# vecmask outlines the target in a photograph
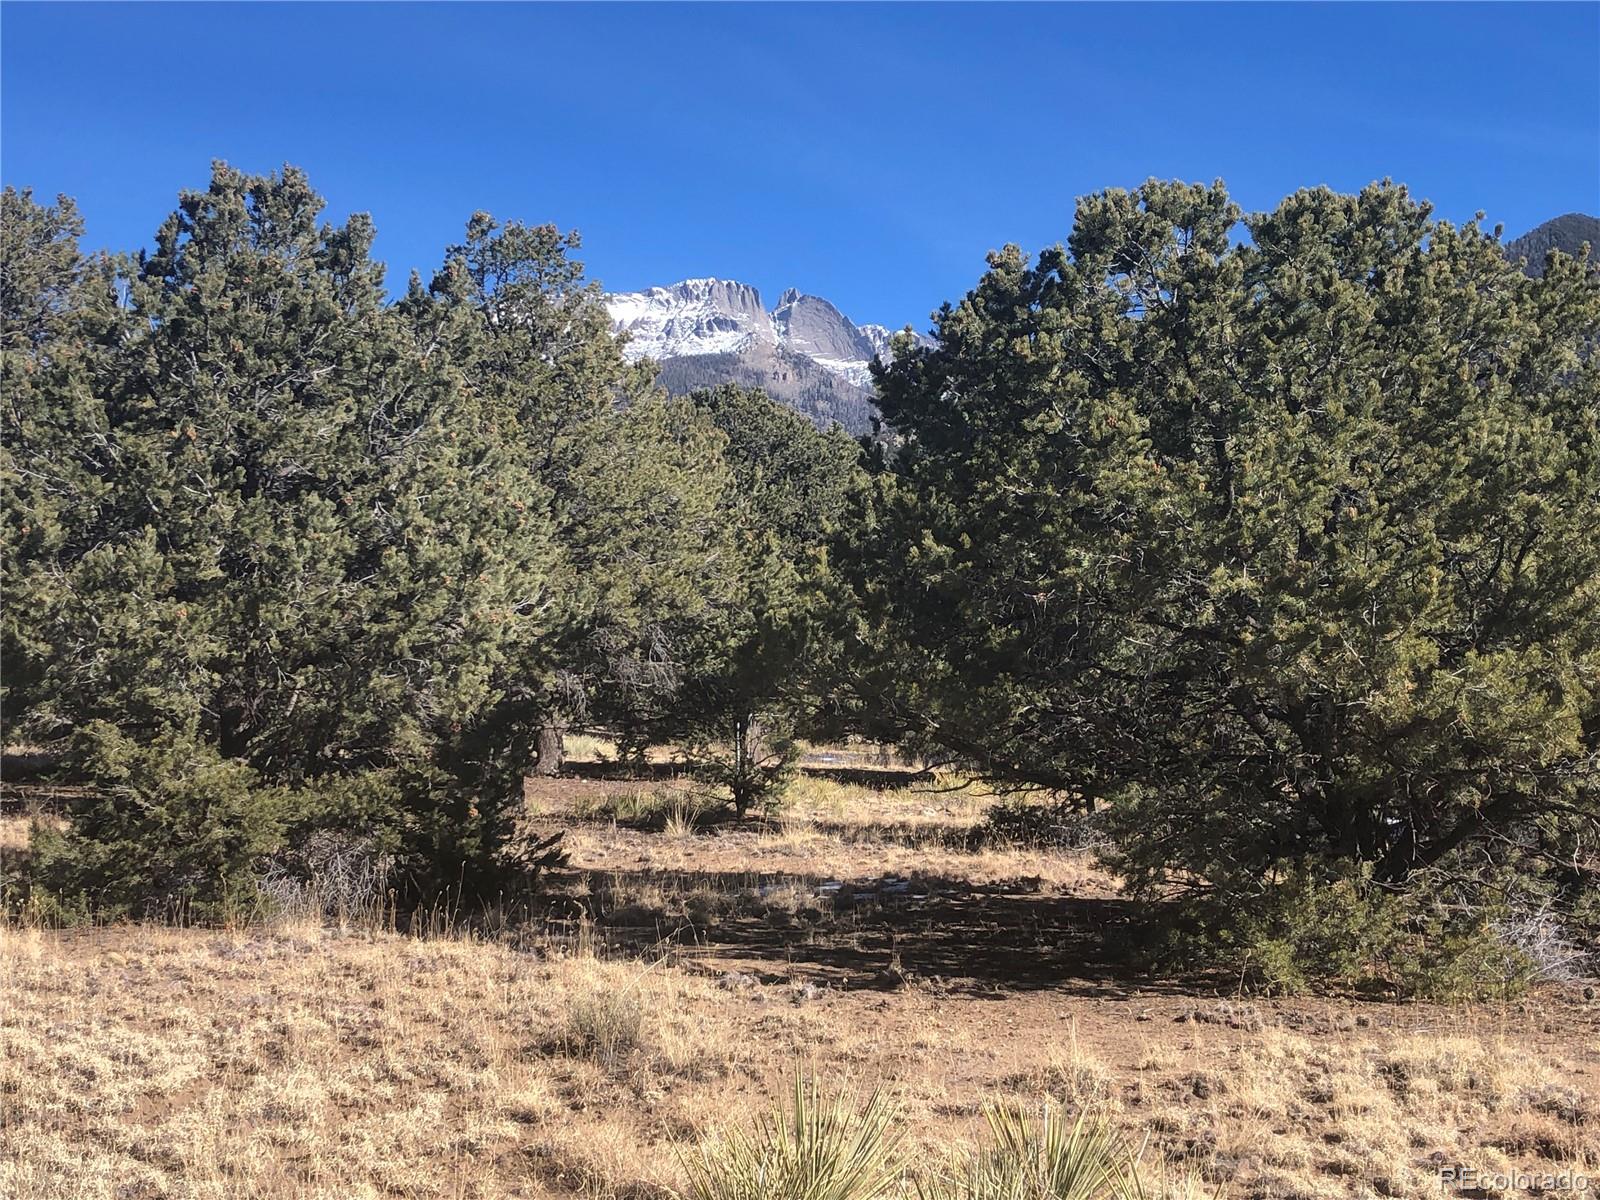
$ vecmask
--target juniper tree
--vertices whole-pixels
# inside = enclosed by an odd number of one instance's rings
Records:
[[[322,203],[299,171],[254,178],[217,164],[208,190],[184,193],[148,253],[113,264],[81,256],[71,202],[44,209],[24,193],[5,193],[6,731],[69,747],[97,785],[75,812],[70,834],[40,846],[41,878],[104,905],[213,899],[247,877],[258,855],[317,826],[332,826],[398,856],[410,891],[492,889],[504,869],[531,865],[514,832],[535,734],[604,693],[659,693],[671,676],[654,677],[661,629],[694,618],[721,560],[722,435],[689,403],[667,399],[621,357],[598,293],[571,255],[577,236],[477,215],[433,282],[388,303],[367,217],[319,224]]]
[[[0,608],[0,706],[11,725],[15,714],[32,709],[44,699],[50,652],[46,632],[34,619],[60,588],[60,565],[85,549],[81,528],[103,495],[105,413],[101,389],[107,350],[122,337],[127,322],[115,302],[110,263],[87,257],[77,245],[84,229],[74,203],[63,195],[50,207],[35,202],[30,191],[7,187],[0,199],[0,391],[4,425],[0,443],[0,573],[6,601]]]
[[[580,243],[576,233],[497,220],[479,212],[424,298],[415,290],[407,306],[459,363],[470,390],[495,406],[520,474],[501,495],[504,503],[536,515],[548,530],[548,574],[541,592],[525,603],[540,619],[518,624],[513,648],[500,666],[494,711],[484,717],[496,741],[514,746],[518,764],[546,771],[559,767],[561,731],[569,721],[598,709],[612,714],[659,696],[672,685],[671,663],[659,660],[664,632],[702,610],[719,562],[723,527],[715,508],[724,488],[720,434],[691,406],[655,389],[649,368],[627,364],[598,291],[571,253]]]

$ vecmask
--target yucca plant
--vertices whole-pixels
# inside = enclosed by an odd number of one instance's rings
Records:
[[[753,1131],[733,1130],[684,1159],[692,1200],[874,1200],[887,1194],[901,1174],[900,1134],[891,1128],[898,1114],[895,1106],[878,1090],[862,1098],[852,1093],[825,1094],[815,1081],[797,1073],[792,1084],[791,1102],[785,1111],[765,1115]]]
[[[1192,1163],[1175,1166],[1162,1157],[1149,1164],[1136,1160],[1131,1160],[1114,1193],[1118,1200],[1222,1200],[1226,1193],[1225,1187],[1208,1185],[1201,1174]]]
[[[1137,1158],[1100,1113],[1086,1109],[1073,1121],[1058,1104],[1046,1104],[1038,1121],[1015,1108],[991,1108],[985,1113],[994,1146],[977,1151],[960,1171],[917,1183],[919,1200],[1133,1200],[1146,1194],[1138,1178]]]

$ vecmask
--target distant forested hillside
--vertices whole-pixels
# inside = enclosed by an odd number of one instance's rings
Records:
[[[827,371],[806,356],[775,346],[756,344],[737,352],[702,354],[662,360],[658,380],[670,394],[681,395],[726,383],[763,390],[770,397],[800,413],[824,430],[836,422],[849,432],[859,434],[869,430],[875,413],[871,392]]]
[[[1600,251],[1600,218],[1580,213],[1569,213],[1548,221],[1505,245],[1507,254],[1513,261],[1525,260],[1525,271],[1532,277],[1542,277],[1548,252],[1554,249],[1570,256],[1577,256],[1584,243]]]

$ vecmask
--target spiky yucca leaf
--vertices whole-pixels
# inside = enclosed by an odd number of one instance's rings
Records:
[[[986,1114],[994,1146],[976,1152],[959,1173],[917,1184],[920,1200],[1118,1200],[1139,1195],[1136,1160],[1102,1115],[1087,1109],[1071,1122],[1060,1105],[1046,1104],[1037,1122],[1016,1108],[990,1108]]]
[[[815,1081],[797,1074],[793,1082],[791,1103],[783,1113],[765,1115],[753,1132],[733,1131],[684,1160],[693,1200],[878,1200],[900,1174],[899,1133],[890,1128],[897,1115],[894,1105],[876,1090],[863,1100],[849,1092],[825,1096]]]

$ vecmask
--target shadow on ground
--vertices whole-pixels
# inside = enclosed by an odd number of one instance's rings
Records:
[[[573,760],[563,764],[560,777],[633,783],[694,779],[694,770],[676,762],[628,762]],[[927,772],[915,769],[836,766],[802,761],[797,768],[801,774],[842,784],[878,790],[897,790],[928,783],[935,777]]]
[[[811,981],[833,987],[894,989],[914,982],[949,992],[994,995],[1008,991],[1047,989],[1110,996],[1130,993],[1211,991],[1207,979],[1153,979],[1141,969],[1138,951],[1158,911],[1150,904],[1119,898],[1067,896],[1041,893],[1032,879],[978,885],[945,878],[842,880],[769,873],[652,870],[580,872],[550,915],[557,920],[582,915],[596,922],[605,942],[622,951],[669,953],[685,965],[711,973],[746,972],[765,980]],[[646,907],[625,898],[643,894],[724,898],[724,904],[674,912]],[[763,903],[768,895],[784,897],[781,903]]]

